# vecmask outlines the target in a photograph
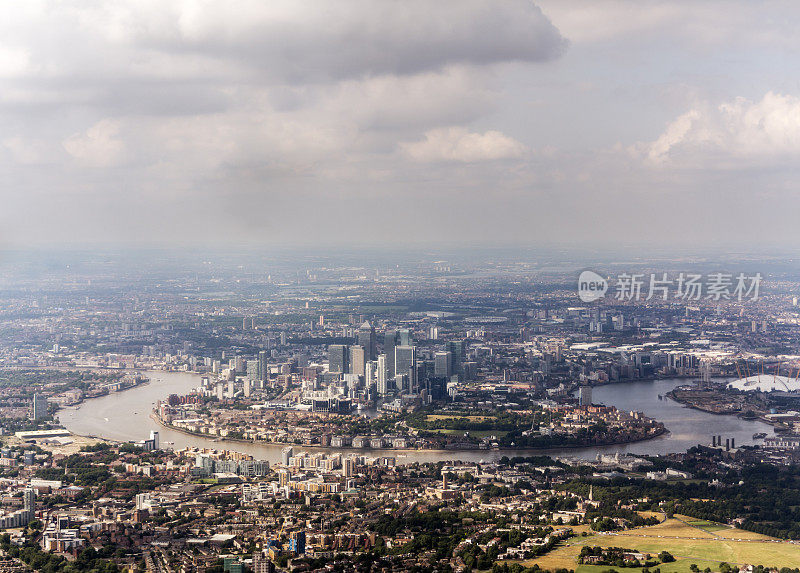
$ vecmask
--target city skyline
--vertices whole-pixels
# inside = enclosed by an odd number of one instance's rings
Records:
[[[800,5],[783,0],[439,0],[242,0],[232,4],[218,0],[0,1],[0,434],[0,573],[340,573],[800,573],[800,238],[793,215],[800,210],[800,83],[794,78]]]

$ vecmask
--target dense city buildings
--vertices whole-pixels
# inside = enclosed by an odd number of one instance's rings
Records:
[[[660,528],[694,527],[692,519],[767,539],[800,539],[791,498],[800,451],[798,356],[800,311],[793,293],[800,288],[800,276],[771,274],[756,301],[726,299],[618,301],[612,294],[592,304],[578,300],[574,270],[540,272],[538,264],[511,261],[490,271],[472,257],[468,263],[428,266],[422,262],[372,271],[327,265],[299,274],[279,267],[246,271],[234,260],[186,276],[177,292],[150,269],[134,280],[87,269],[86,279],[53,295],[41,278],[28,277],[30,296],[5,295],[0,326],[8,334],[0,347],[0,423],[6,435],[0,454],[0,483],[9,498],[0,517],[14,567],[55,555],[130,570],[303,570],[327,567],[466,571],[513,565],[568,570],[618,560],[668,567],[664,551],[685,569],[700,559],[660,536]],[[771,517],[757,508],[730,504],[738,488],[773,489],[787,483],[786,517]],[[741,561],[787,567],[800,558],[791,544],[769,561],[742,540],[735,546]],[[604,531],[638,531],[626,544],[601,536]],[[686,428],[680,404],[691,405],[696,421]],[[440,542],[426,534],[426,522],[436,523]]]
[[[800,85],[794,79],[800,44],[800,2],[602,0],[260,1],[185,0],[86,2],[0,2],[0,481],[0,573],[800,573],[800,235],[799,230]]]

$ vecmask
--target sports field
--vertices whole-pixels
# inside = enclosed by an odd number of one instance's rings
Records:
[[[597,573],[609,569],[609,566],[577,565],[577,557],[583,545],[621,547],[656,554],[662,551],[668,551],[676,558],[675,562],[658,566],[663,573],[687,573],[691,564],[697,564],[701,570],[709,566],[713,571],[722,560],[732,565],[749,564],[782,567],[797,567],[800,562],[800,545],[737,529],[725,525],[678,515],[658,525],[608,534],[593,534],[586,537],[576,537],[542,557],[524,562],[528,566],[536,563],[544,569],[566,568],[573,569],[578,573]],[[625,568],[626,572],[636,572],[641,570]]]

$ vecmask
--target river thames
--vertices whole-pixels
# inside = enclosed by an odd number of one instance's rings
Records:
[[[664,423],[670,432],[651,440],[630,444],[573,449],[527,450],[442,451],[434,450],[365,450],[343,449],[337,451],[348,452],[364,451],[371,454],[397,457],[398,463],[431,462],[446,460],[489,461],[505,456],[543,454],[584,458],[594,458],[600,453],[662,454],[680,452],[698,444],[710,444],[712,434],[735,438],[736,445],[754,444],[753,434],[758,432],[773,433],[770,426],[758,421],[742,420],[732,416],[714,415],[685,407],[663,396],[675,387],[688,382],[682,379],[666,379],[654,381],[639,381],[601,386],[593,388],[593,402],[616,407],[621,410],[639,411]],[[240,451],[274,463],[278,461],[284,444],[255,444],[221,441],[188,435],[165,428],[149,417],[155,403],[173,393],[185,394],[200,384],[200,377],[193,373],[149,371],[150,383],[136,388],[86,401],[79,406],[60,410],[58,416],[65,427],[75,434],[125,441],[136,441],[148,438],[151,430],[159,430],[161,444],[177,448],[192,446]],[[323,449],[294,445],[295,449],[331,451],[331,447]]]

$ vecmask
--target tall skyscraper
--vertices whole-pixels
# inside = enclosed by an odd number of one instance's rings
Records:
[[[588,406],[592,405],[592,386],[579,386],[579,406]]]
[[[32,404],[32,420],[38,420],[44,418],[48,415],[48,402],[46,397],[40,394],[34,394]]]
[[[260,350],[258,354],[259,372],[261,382],[267,382],[269,378],[268,351],[264,350]]]
[[[259,360],[246,360],[246,377],[250,380],[257,383],[260,379],[259,364]]]
[[[350,347],[349,360],[349,372],[352,374],[363,377],[365,374],[365,359],[366,351],[364,347],[356,345]]]
[[[284,467],[289,467],[290,461],[293,456],[293,447],[284,447],[281,452],[281,461]]]
[[[29,517],[29,521],[33,519],[35,514],[35,503],[36,493],[34,489],[28,488],[23,491],[23,509],[27,512]]]
[[[389,377],[387,363],[387,354],[381,354],[377,360],[377,389],[378,395],[382,397],[386,395],[388,391],[388,383]]]
[[[453,356],[451,352],[437,352],[434,357],[434,376],[437,378],[450,378],[453,372]]]
[[[159,450],[160,446],[159,436],[159,432],[157,431],[151,430],[150,435],[150,439],[153,443],[153,449],[155,450]]]
[[[456,340],[454,341],[448,341],[447,346],[447,351],[451,352],[452,356],[452,371],[461,374],[463,371],[463,364],[465,357],[466,344],[464,340]]]
[[[356,465],[353,457],[348,456],[342,460],[342,477],[352,477],[354,474]]]
[[[410,392],[411,387],[408,374],[402,374],[398,373],[393,380],[394,389],[399,393],[406,393]]]
[[[328,351],[329,357],[329,371],[336,373],[348,373],[348,347],[345,345],[330,345]]]
[[[365,321],[360,327],[357,333],[357,343],[364,348],[366,360],[374,360],[377,354],[376,343],[376,335],[375,330],[369,321]]]
[[[395,377],[395,351],[397,334],[395,330],[391,329],[385,332],[384,345],[384,353],[386,361],[386,367],[387,377],[391,379]]]
[[[399,330],[398,335],[399,341],[399,345],[406,346],[411,346],[412,344],[411,331],[406,328]]]
[[[403,345],[395,347],[395,360],[396,376],[403,375],[408,377],[408,390],[412,390],[415,386],[416,378],[416,347]]]

